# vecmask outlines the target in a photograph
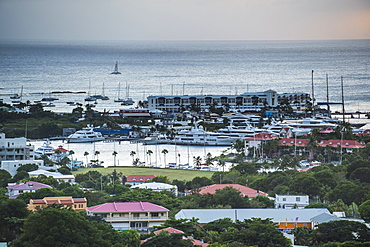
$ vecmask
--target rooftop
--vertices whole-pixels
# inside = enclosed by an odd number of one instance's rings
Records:
[[[90,207],[86,209],[88,211],[97,213],[114,212],[142,212],[163,211],[169,211],[167,208],[154,204],[147,202],[113,202],[111,203],[107,203]]]

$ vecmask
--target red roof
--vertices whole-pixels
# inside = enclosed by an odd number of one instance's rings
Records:
[[[366,145],[355,140],[323,140],[317,145],[324,147],[329,146],[333,147],[337,147],[341,146],[344,148],[364,148],[365,146]]]
[[[162,229],[161,229],[153,232],[155,233],[153,234],[158,235],[160,232],[165,231],[166,231],[172,234],[173,233],[179,233],[184,234],[184,232],[180,230],[170,227]]]
[[[270,133],[264,132],[263,133],[259,133],[257,134],[253,137],[246,138],[246,140],[265,141],[272,140],[274,139],[277,139],[278,137]]]
[[[145,182],[151,180],[156,176],[152,175],[130,175],[128,176],[127,177],[127,182]]]
[[[249,187],[237,184],[215,184],[211,185],[203,187],[200,188],[198,193],[201,194],[215,194],[216,192],[216,190],[223,189],[226,187],[232,187],[240,191],[241,192],[241,196],[255,197],[259,195],[266,196],[268,196],[268,194],[264,192],[250,188]]]
[[[328,134],[334,132],[334,130],[330,128],[327,128],[327,129],[319,131],[319,133],[326,134]]]
[[[69,151],[61,147],[55,149],[52,151],[57,151],[58,150],[62,152],[66,152]]]
[[[147,202],[114,202],[110,203],[107,203],[87,208],[88,211],[97,213],[114,212],[138,212],[165,211],[169,211],[167,208],[154,204]]]
[[[289,146],[294,146],[296,143],[296,146],[305,147],[308,145],[309,141],[309,139],[305,139],[289,138],[283,138],[279,140],[280,144],[280,145]]]

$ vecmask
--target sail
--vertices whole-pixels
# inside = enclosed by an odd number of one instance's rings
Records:
[[[110,74],[120,74],[122,73],[118,71],[118,62],[117,60],[114,68],[114,71]]]

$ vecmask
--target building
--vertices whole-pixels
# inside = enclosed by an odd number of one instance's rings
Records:
[[[127,184],[136,185],[145,183],[152,180],[155,176],[153,175],[130,175],[126,177],[126,182]]]
[[[227,187],[231,187],[240,191],[240,195],[243,197],[247,196],[251,198],[258,196],[268,196],[268,194],[264,192],[250,188],[249,187],[238,184],[212,184],[214,185],[205,186],[200,188],[196,190],[196,193],[203,194],[201,195],[210,194],[215,194],[217,190],[223,189]]]
[[[308,205],[309,203],[309,196],[307,195],[276,195],[274,204],[276,209],[277,208],[288,209],[297,208],[301,209]]]
[[[28,192],[36,192],[38,189],[47,188],[51,189],[52,187],[49,185],[37,182],[29,181],[28,182],[16,184],[8,184],[8,186],[6,187],[8,190],[7,194],[11,199],[15,198],[20,194]]]
[[[17,169],[21,166],[25,164],[34,164],[38,165],[42,169],[50,169],[49,165],[44,165],[43,160],[35,160],[34,153],[34,146],[26,143],[26,138],[22,137],[23,138],[6,138],[4,133],[0,133],[0,168],[9,172],[13,177],[17,173]]]
[[[30,177],[36,177],[40,175],[43,175],[47,177],[51,177],[50,176],[61,182],[75,183],[75,176],[73,175],[65,175],[59,172],[51,172],[46,170],[40,169],[38,170],[37,170],[29,172],[28,173]]]
[[[156,226],[163,224],[168,218],[168,209],[158,205],[147,202],[114,202],[112,203],[107,203],[87,208],[86,210],[88,215],[98,216],[102,217],[102,219],[111,224],[113,228],[120,231],[125,230],[136,230],[142,233],[148,233]]]
[[[177,197],[178,193],[178,186],[169,184],[157,182],[153,182],[151,183],[144,183],[132,186],[131,188],[132,188],[151,189],[151,190],[159,192],[164,191],[169,191],[173,192]]]
[[[258,218],[263,219],[269,219],[278,226],[279,230],[286,232],[290,232],[297,227],[306,227],[313,229],[319,222],[317,218],[315,222],[313,217],[323,214],[331,215],[328,209],[324,208],[291,209],[282,209],[260,208],[246,208],[242,209],[181,209],[175,216],[176,219],[184,219],[199,218],[198,222],[202,225],[219,219],[228,218],[234,221],[238,220],[242,221],[246,219]]]
[[[87,206],[87,202],[86,198],[72,198],[71,196],[67,197],[45,197],[42,199],[30,199],[30,201],[28,205],[28,209],[32,211],[36,211],[38,209],[46,207],[50,205],[55,204],[60,205],[64,207],[72,207],[70,208],[77,211],[81,211],[86,210]]]
[[[200,95],[166,96],[148,96],[148,106],[149,110],[156,109],[167,112],[174,113],[182,112],[187,109],[190,109],[195,106],[203,110],[207,109],[211,106],[219,107],[226,106],[232,108],[238,109],[241,111],[259,111],[266,106],[269,107],[276,107],[283,98],[287,98],[298,109],[306,105],[310,98],[309,94],[301,93],[284,94],[280,95],[274,90],[266,90],[268,91],[251,93],[247,92],[239,95]]]

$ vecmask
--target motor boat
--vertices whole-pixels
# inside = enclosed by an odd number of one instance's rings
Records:
[[[100,132],[96,132],[94,131],[92,126],[88,126],[70,135],[66,138],[67,142],[71,143],[75,143],[92,142],[102,141],[105,139]]]
[[[182,130],[178,132],[175,136],[174,140],[172,142],[173,144],[184,145],[193,145],[216,146],[231,146],[235,141],[235,139],[228,137],[230,136],[222,135],[221,133],[213,132],[208,132],[203,129],[203,126],[199,126],[199,127],[195,124],[196,125],[189,130]]]
[[[237,126],[231,125],[227,126],[224,128],[219,129],[218,132],[223,135],[228,136],[233,139],[242,139],[250,137],[252,137],[257,134],[263,132],[263,130],[252,126],[252,125],[249,124],[245,126]]]
[[[51,145],[51,142],[48,140],[46,140],[43,145],[38,148],[34,151],[34,153],[36,157],[40,157],[44,155],[46,155],[50,157],[50,156],[54,154],[54,149]]]

